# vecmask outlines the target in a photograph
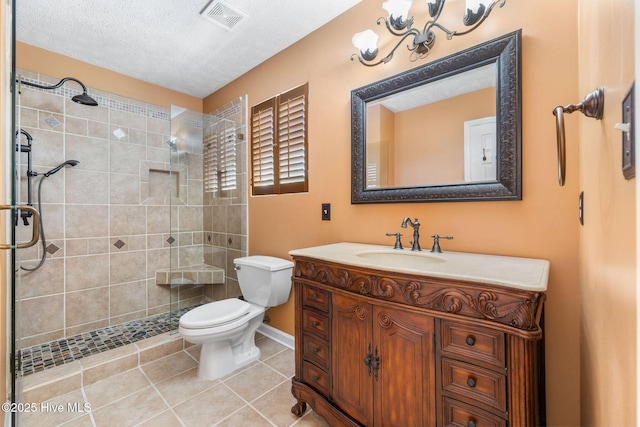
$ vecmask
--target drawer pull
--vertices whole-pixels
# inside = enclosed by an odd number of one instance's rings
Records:
[[[313,381],[317,383],[319,379],[319,376],[314,376],[313,379]]]
[[[467,379],[467,385],[472,388],[474,388],[476,387],[476,383],[475,379],[474,379],[470,377],[470,378]]]
[[[311,299],[317,300],[318,296],[318,295],[317,293],[313,293],[311,297],[313,298]]]
[[[314,321],[312,323],[312,327],[317,328],[318,324],[318,322]]]
[[[319,348],[315,347],[317,348],[313,348],[312,351],[313,354],[318,354],[319,350]]]
[[[476,341],[475,337],[474,337],[470,335],[466,337],[466,343],[470,346],[474,346]]]
[[[466,423],[467,427],[476,427],[476,422],[472,419],[471,419]]]

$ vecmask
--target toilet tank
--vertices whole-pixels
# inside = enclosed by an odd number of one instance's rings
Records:
[[[264,307],[272,307],[283,304],[288,300],[291,288],[292,269],[294,265],[292,261],[270,256],[248,256],[234,259],[239,285],[245,300]]]

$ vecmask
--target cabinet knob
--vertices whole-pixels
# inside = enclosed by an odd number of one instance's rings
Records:
[[[318,376],[314,376],[313,379],[313,381],[317,383],[319,379],[319,378]]]
[[[313,293],[311,297],[312,297],[312,299],[316,300],[318,298],[318,294],[317,293]]]
[[[470,377],[470,378],[467,379],[467,385],[472,388],[474,388],[476,387],[476,383],[475,379],[474,379]]]
[[[466,423],[467,427],[476,427],[476,422],[472,419],[471,419]]]
[[[312,351],[313,354],[317,354],[319,352],[319,348],[313,348]]]
[[[466,343],[470,346],[474,346],[476,342],[476,338],[470,335],[466,337]]]
[[[316,328],[318,326],[318,322],[314,321],[312,323],[312,327]]]

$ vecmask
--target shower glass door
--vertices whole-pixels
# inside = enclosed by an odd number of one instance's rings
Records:
[[[170,308],[175,327],[181,314],[189,308],[200,303],[202,299],[202,287],[197,274],[203,269],[204,261],[202,254],[202,235],[203,213],[202,193],[203,171],[203,114],[177,106],[171,105],[171,137],[168,143],[170,147],[170,170],[168,187],[170,204],[171,231],[169,239],[170,245],[170,276],[169,281],[171,292]]]
[[[244,164],[246,157],[246,96],[238,99],[211,114],[204,114],[176,106],[171,107],[171,137],[169,143],[171,152],[169,188],[171,204],[170,263],[171,311],[176,325],[180,315],[190,308],[209,302],[241,295],[233,267],[233,258],[246,256],[247,236],[247,205],[246,176]]]

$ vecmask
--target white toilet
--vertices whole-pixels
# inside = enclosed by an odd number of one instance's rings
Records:
[[[283,304],[287,301],[290,293],[293,262],[269,256],[249,256],[235,259],[234,262],[240,288],[245,300],[232,298],[205,304],[187,312],[179,319],[179,334],[188,342],[202,345],[200,355],[198,377],[210,380],[219,378],[258,359],[261,351],[255,345],[255,333],[262,322],[264,313],[267,308]]]

